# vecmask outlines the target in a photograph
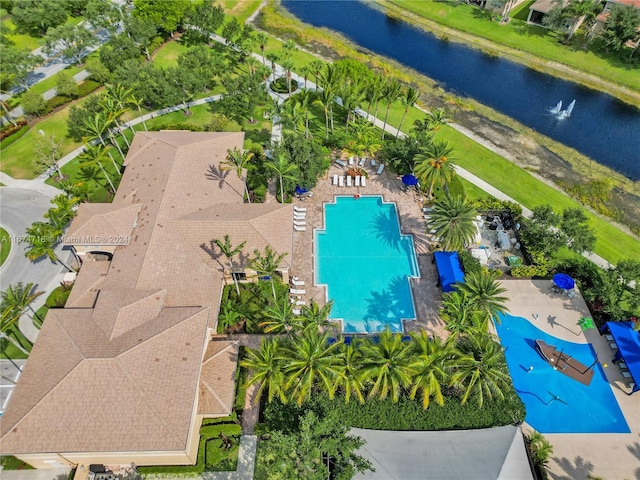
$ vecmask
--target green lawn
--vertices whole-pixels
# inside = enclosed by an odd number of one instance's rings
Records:
[[[640,90],[640,76],[637,68],[624,64],[620,59],[625,53],[609,54],[598,48],[596,42],[590,45],[586,51],[582,49],[582,36],[578,34],[576,46],[564,46],[559,43],[557,34],[547,29],[527,24],[521,18],[529,11],[523,6],[515,12],[516,16],[507,25],[489,21],[488,17],[477,6],[450,2],[403,0],[388,0],[382,3],[390,4],[448,27],[484,38],[496,43],[570,66],[613,82],[628,86],[636,90]]]
[[[4,18],[1,23],[1,30],[3,34],[5,34],[8,39],[14,43],[17,48],[32,51],[44,45],[43,39],[24,34],[15,34],[15,26],[10,17]]]
[[[0,358],[7,359],[5,358],[18,359],[26,359],[28,356],[21,351],[12,343],[4,339],[0,339]],[[16,325],[15,325],[6,331],[7,335],[18,342],[25,350],[30,351],[32,347],[31,343],[25,338]]]
[[[223,5],[226,15],[229,16],[235,17],[241,24],[245,22],[248,17],[258,8],[261,2],[260,0],[224,0]]]
[[[56,85],[58,77],[62,72],[58,72],[58,73],[30,87],[28,91],[33,91],[37,93],[42,94],[51,89],[56,88]],[[14,108],[21,103],[22,94],[12,97],[9,101],[11,108]],[[73,76],[84,69],[76,66],[72,66],[67,68],[63,71]]]
[[[171,67],[176,65],[177,59],[180,54],[184,53],[194,47],[187,47],[179,41],[170,41],[157,50],[153,57],[153,62],[157,67],[166,68]]]
[[[0,227],[0,266],[2,266],[8,257],[11,250],[12,245],[11,243],[11,239],[8,232],[4,229]]]

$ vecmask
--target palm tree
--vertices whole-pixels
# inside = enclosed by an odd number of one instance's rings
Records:
[[[449,123],[452,121],[452,117],[445,108],[437,108],[432,110],[426,114],[424,122],[429,129],[433,131],[437,131],[441,126]],[[414,123],[419,122],[417,119]]]
[[[286,77],[288,90],[288,94],[291,95],[292,89],[291,90],[292,69],[293,69],[295,65],[292,60],[288,59],[284,59],[281,63],[282,68],[284,68],[286,73]]]
[[[247,357],[239,363],[241,366],[250,370],[252,374],[247,382],[248,386],[258,383],[260,384],[256,397],[256,402],[258,402],[266,389],[268,401],[271,402],[275,396],[283,403],[287,403],[287,397],[285,393],[285,379],[283,371],[283,358],[281,354],[281,347],[278,338],[262,339],[259,350],[247,349]]]
[[[347,404],[354,395],[362,405],[365,401],[364,393],[365,387],[361,370],[362,368],[362,352],[353,341],[350,345],[343,346],[341,356],[342,375],[338,379],[336,385],[336,389],[344,392],[345,398]]]
[[[283,295],[280,299],[274,299],[274,304],[267,307],[264,314],[268,319],[259,323],[259,327],[263,328],[265,333],[284,333],[291,334],[295,331],[300,329],[302,325],[302,321],[299,316],[293,313],[293,306],[287,295]]]
[[[309,65],[310,70],[314,74],[316,87],[320,87],[319,83],[319,77],[325,65],[321,60],[313,60]],[[324,84],[322,88],[323,88],[327,87]]]
[[[271,284],[274,302],[277,300],[273,279],[276,274],[277,274],[278,268],[288,253],[279,254],[268,245],[265,245],[264,256],[258,249],[254,249],[254,254],[255,258],[251,261],[251,266],[260,275],[269,277]]]
[[[117,122],[118,118],[129,110],[129,100],[133,91],[118,84],[114,86],[107,85],[107,94],[113,101],[120,113],[115,120],[115,122],[123,137],[128,148],[130,145],[124,131]]]
[[[347,112],[345,124],[348,128],[351,119],[351,115],[354,110],[358,108],[364,97],[364,92],[361,82],[347,81],[342,84],[342,88],[340,90],[340,97],[342,101],[342,105]]]
[[[90,139],[95,139],[99,141],[105,149],[105,152],[109,150],[103,138],[104,133],[108,130],[109,123],[105,116],[100,113],[96,113],[95,115],[84,120],[84,130],[88,135]],[[121,166],[117,164],[109,152],[108,154],[117,172]]]
[[[299,105],[301,109],[304,114],[305,120],[305,139],[308,139],[309,135],[309,115],[311,106],[314,100],[315,96],[313,92],[306,89],[303,90],[293,97],[292,98],[295,103]]]
[[[235,169],[237,175],[243,182],[248,202],[251,203],[251,201],[246,181],[242,176],[243,170],[248,170],[250,166],[250,163],[253,158],[253,152],[238,149],[236,146],[233,150],[229,149],[227,151],[227,155],[225,159],[221,164],[221,168],[229,170]]]
[[[79,156],[81,165],[89,167],[94,166],[98,166],[108,182],[114,194],[116,192],[116,188],[106,171],[102,163],[106,160],[107,156],[110,156],[105,148],[98,145],[85,145],[85,151]],[[113,158],[111,158],[112,162]]]
[[[422,331],[418,333],[411,333],[413,352],[411,367],[414,371],[410,396],[412,401],[420,391],[423,409],[428,409],[431,397],[441,407],[444,403],[444,397],[442,393],[442,385],[446,385],[449,380],[450,359],[455,356],[455,352],[450,343],[443,343],[439,337],[430,338],[426,332]]]
[[[365,91],[365,99],[368,103],[367,112],[367,121],[371,110],[371,108],[374,104],[376,107],[374,114],[374,118],[377,114],[378,106],[383,94],[383,84],[381,81],[380,77],[376,75],[368,82]]]
[[[584,21],[592,20],[596,17],[600,3],[594,0],[583,0],[577,1],[571,1],[562,11],[563,16],[568,20],[572,20],[573,24],[569,31],[567,38],[567,40],[570,40],[577,30],[576,25],[580,24]]]
[[[477,335],[464,338],[460,345],[462,354],[455,363],[455,371],[452,376],[451,384],[462,386],[465,390],[461,400],[463,405],[473,393],[477,397],[478,408],[482,408],[485,396],[489,399],[497,398],[504,399],[503,389],[509,388],[510,378],[501,346],[488,335]]]
[[[384,139],[385,131],[387,123],[388,116],[391,104],[397,100],[400,95],[401,91],[401,86],[397,80],[393,80],[384,87],[383,97],[387,103],[386,113],[382,130],[382,134],[381,139]]]
[[[542,469],[548,467],[549,459],[553,453],[553,447],[540,432],[534,431],[527,436],[527,441],[531,455],[531,458],[534,465]]]
[[[11,337],[10,332],[15,326],[19,320],[21,314],[16,310],[7,306],[0,311],[0,338],[4,339],[10,342],[24,354],[28,356],[30,352],[24,348],[18,341]]]
[[[261,51],[263,65],[267,66],[266,65],[265,54],[265,50],[267,42],[268,42],[269,38],[267,34],[263,32],[257,32],[255,36],[255,39]]]
[[[319,383],[323,391],[327,393],[330,398],[334,397],[336,385],[343,374],[340,364],[341,362],[340,349],[343,342],[328,343],[328,332],[321,335],[308,329],[287,344],[283,350],[283,355],[287,360],[285,368],[285,374],[287,379],[286,390],[292,389],[292,395],[296,400],[298,405],[309,399],[314,386]]]
[[[435,202],[428,224],[428,228],[435,230],[435,235],[440,239],[439,241],[444,250],[461,250],[473,240],[476,232],[475,219],[476,211],[474,206],[466,201],[462,196],[456,196],[452,198],[447,197]]]
[[[379,395],[381,399],[385,399],[390,394],[393,402],[397,402],[402,389],[410,385],[413,371],[410,365],[410,350],[406,343],[402,342],[401,335],[392,333],[387,329],[379,335],[379,343],[369,342],[362,345],[362,368],[363,376],[373,384],[369,394],[369,398]]]
[[[111,128],[114,123],[118,130],[123,136],[128,147],[129,147],[129,143],[118,121],[120,117],[126,110],[119,107],[113,99],[109,97],[103,97],[101,103],[107,114],[108,127],[106,131],[112,145],[114,145],[118,150],[123,160],[125,157],[124,153],[113,133]]]
[[[473,307],[479,311],[488,318],[499,320],[499,314],[506,312],[505,302],[509,299],[500,295],[507,291],[495,278],[492,273],[484,270],[480,271],[470,273],[465,276],[465,283],[457,285],[458,290],[463,294],[467,295]]]
[[[295,181],[297,177],[298,166],[288,161],[286,157],[282,152],[277,157],[277,158],[265,163],[266,168],[274,172],[279,177],[280,193],[280,202],[283,203],[285,202],[283,183],[284,179]]]
[[[127,100],[128,103],[136,107],[139,113],[139,115],[142,119],[142,121],[145,131],[148,131],[141,108],[145,101],[141,98],[136,97],[132,94],[130,94]]]
[[[333,301],[326,302],[324,306],[320,307],[318,303],[311,299],[310,306],[302,306],[300,317],[304,324],[305,329],[310,328],[316,331],[328,328],[332,326],[329,317],[333,305]]]
[[[73,270],[59,259],[54,250],[59,241],[59,237],[62,235],[62,231],[56,228],[52,225],[48,223],[37,222],[27,229],[27,239],[28,245],[24,255],[30,260],[34,261],[46,255],[51,261],[59,263],[69,271]]]
[[[471,335],[481,333],[487,333],[488,329],[488,325],[487,316],[482,313],[466,294],[456,291],[443,294],[443,302],[440,311],[440,316],[446,324],[446,329],[451,333],[451,337],[456,338],[461,335]]]
[[[255,74],[256,70],[260,65],[259,61],[254,57],[250,56],[246,58],[245,63],[249,68],[250,75],[252,76]]]
[[[274,83],[276,80],[276,64],[279,60],[279,56],[275,53],[270,53],[266,55],[267,61],[268,59],[271,63],[271,67]]]
[[[402,97],[403,104],[406,105],[396,134],[396,138],[398,138],[400,132],[407,113],[408,113],[409,109],[415,105],[420,96],[419,90],[409,87],[406,91],[404,97]]]
[[[228,260],[232,278],[233,278],[238,296],[240,295],[239,287],[236,276],[235,276],[233,271],[234,269],[233,260],[232,260],[234,256],[241,252],[247,242],[245,241],[238,245],[234,247],[231,243],[229,235],[228,234],[224,236],[224,241],[217,239],[212,239],[211,242],[212,246],[217,246],[221,252]]]
[[[307,65],[303,66],[299,69],[300,74],[303,76],[304,82],[304,89],[306,90],[307,88],[307,84],[309,76],[312,73],[310,67]]]
[[[329,139],[329,112],[332,111],[332,106],[336,99],[337,95],[332,86],[328,86],[316,92],[317,100],[323,107],[325,118],[325,139]],[[332,130],[333,133],[333,127]]]
[[[42,320],[31,307],[31,303],[38,297],[44,293],[43,291],[34,291],[34,283],[27,283],[25,286],[21,281],[14,286],[10,284],[6,291],[0,293],[1,300],[0,307],[3,311],[8,308],[14,310],[19,318],[27,309],[31,311],[33,317],[35,317],[41,324]]]
[[[431,198],[433,193],[433,189],[436,184],[443,186],[448,197],[448,184],[455,176],[455,166],[450,160],[449,156],[453,150],[446,141],[438,141],[427,144],[428,146],[420,148],[421,153],[416,154],[414,158],[416,165],[415,170],[415,174],[423,184],[429,184],[428,197]]]

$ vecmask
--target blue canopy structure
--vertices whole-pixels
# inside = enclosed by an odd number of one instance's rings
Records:
[[[626,322],[608,322],[601,328],[605,332],[609,332],[613,338],[618,349],[613,359],[614,363],[623,359],[635,384],[632,390],[632,393],[640,390],[640,332],[633,329],[633,322],[628,321]]]
[[[297,195],[301,195],[308,192],[308,189],[305,188],[298,185],[297,184],[295,188],[295,192]]]
[[[410,174],[407,174],[402,177],[402,181],[405,185],[410,186],[414,186],[418,184],[418,180],[415,176]]]
[[[562,273],[558,273],[553,276],[553,281],[556,286],[564,290],[570,290],[574,288],[575,282],[573,278],[566,274]]]
[[[434,258],[438,270],[439,282],[443,292],[451,292],[455,290],[454,283],[464,283],[464,274],[461,268],[459,258],[457,252],[434,252]]]

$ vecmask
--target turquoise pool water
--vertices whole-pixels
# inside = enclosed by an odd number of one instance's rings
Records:
[[[381,196],[363,196],[358,199],[351,197],[336,197],[335,203],[325,203],[325,230],[315,230],[315,284],[326,285],[328,299],[335,301],[330,318],[342,320],[343,332],[354,333],[373,333],[389,328],[393,331],[403,331],[402,319],[415,319],[415,311],[408,278],[419,275],[412,236],[401,234],[396,206],[392,203],[384,203]]]
[[[600,364],[596,363],[594,376],[590,385],[586,386],[553,369],[535,350],[535,340],[540,339],[560,349],[587,366],[592,365],[596,359],[596,355],[590,344],[580,344],[564,341],[543,332],[526,319],[507,315],[501,315],[501,324],[496,326],[501,343],[506,349],[505,354],[515,388],[526,406],[526,421],[534,428],[542,433],[629,433],[630,431]]]

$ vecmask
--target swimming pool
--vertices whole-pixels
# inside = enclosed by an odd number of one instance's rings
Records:
[[[362,196],[358,198],[338,196],[334,203],[325,203],[325,230],[315,230],[315,284],[326,286],[327,298],[335,301],[330,318],[341,320],[343,332],[354,333],[373,333],[389,328],[393,331],[403,331],[402,319],[415,319],[415,311],[408,277],[419,276],[412,236],[401,234],[396,206],[392,203],[385,203],[381,196]]]
[[[542,433],[630,433],[629,428],[599,363],[595,367],[594,377],[590,385],[586,386],[553,369],[535,350],[535,340],[540,339],[558,348],[587,366],[592,365],[596,359],[596,355],[590,344],[580,344],[564,341],[543,332],[526,319],[508,315],[501,315],[501,324],[496,326],[502,344],[506,349],[505,354],[515,388],[526,407],[526,421],[534,428]]]

